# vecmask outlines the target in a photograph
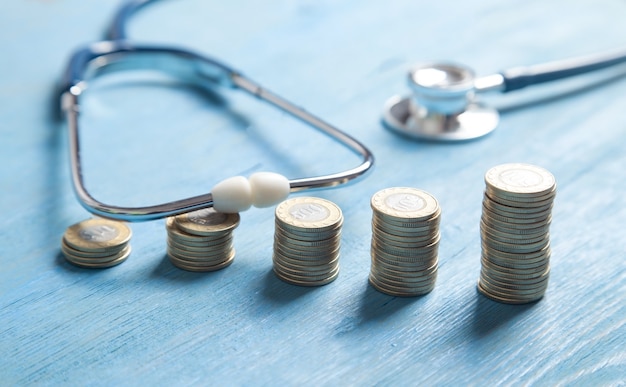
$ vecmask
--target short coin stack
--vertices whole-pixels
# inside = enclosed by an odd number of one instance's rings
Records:
[[[484,295],[498,302],[516,304],[528,303],[542,298],[547,288],[550,268],[549,261],[551,252],[550,248],[549,229],[552,217],[551,213],[556,192],[556,184],[554,176],[545,169],[532,165],[517,163],[498,165],[485,174],[486,189],[484,195],[481,225],[482,255],[482,266],[477,289]]]
[[[235,255],[232,232],[238,226],[240,218],[238,214],[217,213],[213,208],[208,208],[168,218],[166,222],[166,227],[168,235],[168,243],[167,252],[172,264],[184,270],[201,272],[214,271],[227,267],[233,262]]]
[[[339,264],[341,227],[343,222],[343,216],[340,208],[330,201],[318,198],[308,197],[300,197],[287,200],[278,205],[275,211],[275,231],[273,261],[273,270],[280,279],[291,284],[303,286],[319,286],[332,282],[339,274]]]
[[[129,242],[132,234],[130,228],[123,223],[115,221],[99,218],[94,218],[80,222],[69,227],[66,231],[62,239],[61,249],[67,260],[74,265],[86,268],[107,268],[121,263],[127,259],[131,252],[131,248]]]
[[[439,227],[441,210],[436,199],[427,192],[414,188],[388,188],[378,192],[371,198],[371,206],[373,210],[371,252],[371,269],[369,279],[372,286],[384,293],[396,296],[416,296],[426,294],[434,288],[437,275],[438,259],[438,247],[440,238]]]

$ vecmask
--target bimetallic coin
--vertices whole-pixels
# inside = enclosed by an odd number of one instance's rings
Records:
[[[172,264],[183,270],[198,272],[208,272],[217,270],[227,267],[233,262],[235,255],[235,250],[233,246],[233,237],[232,233],[239,223],[240,219],[239,214],[222,214],[210,209],[205,209],[165,219],[168,238],[167,245],[167,253]]]
[[[479,281],[477,285],[477,289],[481,294],[490,299],[497,302],[509,304],[525,304],[537,301],[544,297],[545,291],[539,291],[534,294],[522,296],[518,295],[512,295],[508,294],[502,295],[498,293],[485,288]]]
[[[129,244],[124,250],[107,260],[102,259],[102,258],[94,260],[88,259],[82,259],[69,255],[65,254],[66,260],[72,264],[84,268],[95,269],[99,269],[112,267],[118,265],[126,260],[131,252],[131,248]]]
[[[393,219],[409,221],[418,221],[433,217],[437,213],[439,206],[437,201],[433,196],[426,192],[415,188],[401,187],[393,188],[384,189],[374,194],[371,200],[371,208],[379,215],[385,217],[387,216]]]
[[[424,294],[432,290],[436,281],[438,265],[439,230],[441,210],[436,199],[430,194],[416,188],[388,188],[374,194],[370,203],[373,211],[372,218],[370,284],[379,291],[391,295],[408,297]]]
[[[179,258],[168,254],[171,263],[177,267],[184,270],[188,271],[197,272],[210,272],[219,270],[229,266],[233,263],[235,255],[235,250],[232,250],[229,255],[226,259],[218,263],[212,263],[190,261]]]
[[[529,213],[550,210],[553,206],[554,200],[554,196],[546,198],[542,198],[542,200],[532,201],[529,200],[525,201],[520,201],[508,199],[493,195],[486,191],[484,200],[496,206],[500,206],[503,211],[523,213]]]
[[[66,231],[63,238],[67,245],[77,250],[88,252],[104,252],[109,251],[127,243],[131,237],[131,230],[124,223],[101,218],[92,218],[70,226]]]
[[[339,267],[341,232],[343,221],[343,216],[339,207],[333,203],[323,199],[307,197],[289,199],[279,204],[275,211],[275,228],[273,252],[273,270],[278,278],[290,284],[302,286],[318,286],[327,284],[337,278]]]
[[[70,246],[65,240],[65,238],[62,238],[61,247],[62,252],[67,255],[71,255],[77,257],[85,259],[98,259],[102,258],[107,259],[119,253],[125,249],[128,245],[128,243],[123,244],[104,251],[86,251],[78,250]]]
[[[547,213],[550,213],[553,207],[553,201],[546,204],[539,205],[532,207],[523,207],[511,205],[511,203],[505,203],[501,201],[493,200],[487,197],[483,201],[483,206],[488,208],[489,210],[500,214],[503,216],[523,217],[530,218],[534,217],[539,218],[543,216]]]
[[[481,245],[481,270],[477,287],[478,291],[487,297],[499,302],[518,304],[536,301],[542,297],[547,288],[550,268],[549,260],[551,255],[549,233],[552,217],[553,204],[556,194],[556,183],[553,175],[542,168],[526,164],[506,164],[490,169],[485,176],[485,189],[480,227]]]
[[[176,216],[174,220],[180,230],[189,234],[204,236],[210,236],[219,233],[231,231],[238,226],[241,217],[236,213],[230,214],[220,213],[211,208],[207,208]]]
[[[431,216],[418,220],[414,221],[410,219],[394,217],[391,215],[380,212],[373,211],[373,219],[379,222],[389,226],[401,229],[419,230],[423,228],[431,229],[434,227],[438,227],[440,223],[441,210],[438,206]]]
[[[433,290],[435,285],[435,281],[434,281],[423,286],[413,288],[409,287],[398,287],[385,283],[381,281],[374,275],[370,274],[369,279],[370,284],[377,290],[381,292],[392,296],[407,297],[413,297],[423,295],[428,293]]]
[[[298,197],[286,200],[279,204],[275,211],[276,219],[284,229],[293,229],[306,231],[310,230],[318,232],[324,231],[335,228],[343,221],[342,213],[339,207],[330,201],[319,198],[307,197]]]
[[[519,163],[511,163],[496,166],[487,171],[485,178],[486,185],[495,192],[501,192],[507,194],[525,196],[529,195],[536,196],[540,196],[545,195],[553,190],[556,184],[554,176],[549,172],[543,168],[529,164]]]
[[[338,277],[339,273],[339,269],[330,273],[328,276],[317,279],[306,278],[305,280],[298,279],[297,277],[290,276],[283,273],[274,269],[274,272],[278,278],[285,282],[293,285],[306,287],[321,286],[328,284],[334,281]]]
[[[217,239],[226,237],[232,235],[232,230],[228,231],[221,232],[217,232],[211,235],[201,236],[187,233],[179,229],[173,217],[166,218],[166,229],[168,234],[168,238],[175,239],[183,243],[209,243],[214,241]]]

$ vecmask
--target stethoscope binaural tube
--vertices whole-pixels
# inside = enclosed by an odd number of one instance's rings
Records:
[[[408,84],[413,96],[407,97],[395,96],[388,100],[384,108],[383,119],[385,126],[391,130],[411,138],[439,141],[455,141],[479,138],[493,131],[498,126],[499,116],[497,110],[479,103],[475,98],[476,94],[491,91],[506,93],[533,85],[554,81],[603,69],[626,62],[626,50],[612,52],[524,67],[516,67],[499,73],[477,78],[472,69],[462,65],[451,63],[424,63],[413,68],[408,75]]]
[[[226,64],[188,50],[173,47],[136,45],[124,40],[101,41],[73,53],[66,70],[62,88],[62,107],[68,123],[71,172],[74,190],[80,202],[89,212],[108,218],[127,221],[145,221],[179,214],[209,207],[221,208],[226,212],[239,212],[252,206],[266,206],[291,192],[313,189],[329,188],[344,184],[364,175],[373,166],[374,158],[370,150],[360,142],[346,133],[263,87]],[[225,86],[241,90],[256,98],[260,99],[298,119],[335,140],[360,157],[362,161],[356,166],[344,171],[324,175],[292,179],[273,173],[260,172],[247,179],[240,176],[227,179],[215,185],[211,193],[156,205],[140,207],[124,207],[101,202],[93,197],[85,186],[80,155],[79,124],[80,100],[91,79],[106,73],[131,69],[150,69],[164,72],[181,80],[208,87]],[[109,31],[110,37],[125,38],[125,23],[133,12],[150,1],[134,0],[122,6]]]

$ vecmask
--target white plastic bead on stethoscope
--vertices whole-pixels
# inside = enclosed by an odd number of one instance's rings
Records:
[[[253,174],[247,179],[242,176],[237,176],[226,179],[215,185],[211,191],[213,198],[213,206],[216,211],[226,213],[235,213],[244,211],[248,209],[253,205],[259,208],[268,207],[278,203],[285,199],[289,195],[290,189],[289,180],[284,176],[276,173],[268,172],[259,172]]]

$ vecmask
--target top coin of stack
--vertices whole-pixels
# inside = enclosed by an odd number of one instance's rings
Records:
[[[121,263],[127,259],[131,252],[131,248],[129,242],[132,234],[130,228],[124,223],[101,218],[94,218],[80,222],[69,227],[66,231],[62,239],[61,248],[64,255],[69,262],[75,265],[86,268],[107,268]]]
[[[549,228],[552,218],[551,214],[556,191],[555,177],[545,169],[533,165],[518,163],[512,163],[497,166],[489,170],[485,176],[486,186],[483,203],[483,212],[481,220],[482,264],[478,290],[486,296],[499,302],[517,304],[532,302],[542,298],[548,286],[550,249]]]
[[[166,227],[168,234],[168,255],[172,263],[183,270],[194,271],[213,271],[221,269],[231,264],[235,256],[232,233],[239,223],[240,219],[239,214],[228,214],[216,212],[212,207],[168,218],[166,222]]]
[[[289,283],[302,286],[320,286],[331,282],[338,276],[339,270],[340,239],[343,216],[341,210],[336,204],[324,199],[309,197],[299,197],[286,200],[277,206],[275,213],[275,231],[273,261],[273,269],[276,275],[282,280]]]
[[[397,296],[415,296],[429,293],[434,287],[437,275],[440,215],[441,211],[436,199],[427,192],[414,188],[388,188],[378,192],[371,198],[371,206],[373,210],[372,227],[371,269],[369,279],[372,286],[384,293]]]

